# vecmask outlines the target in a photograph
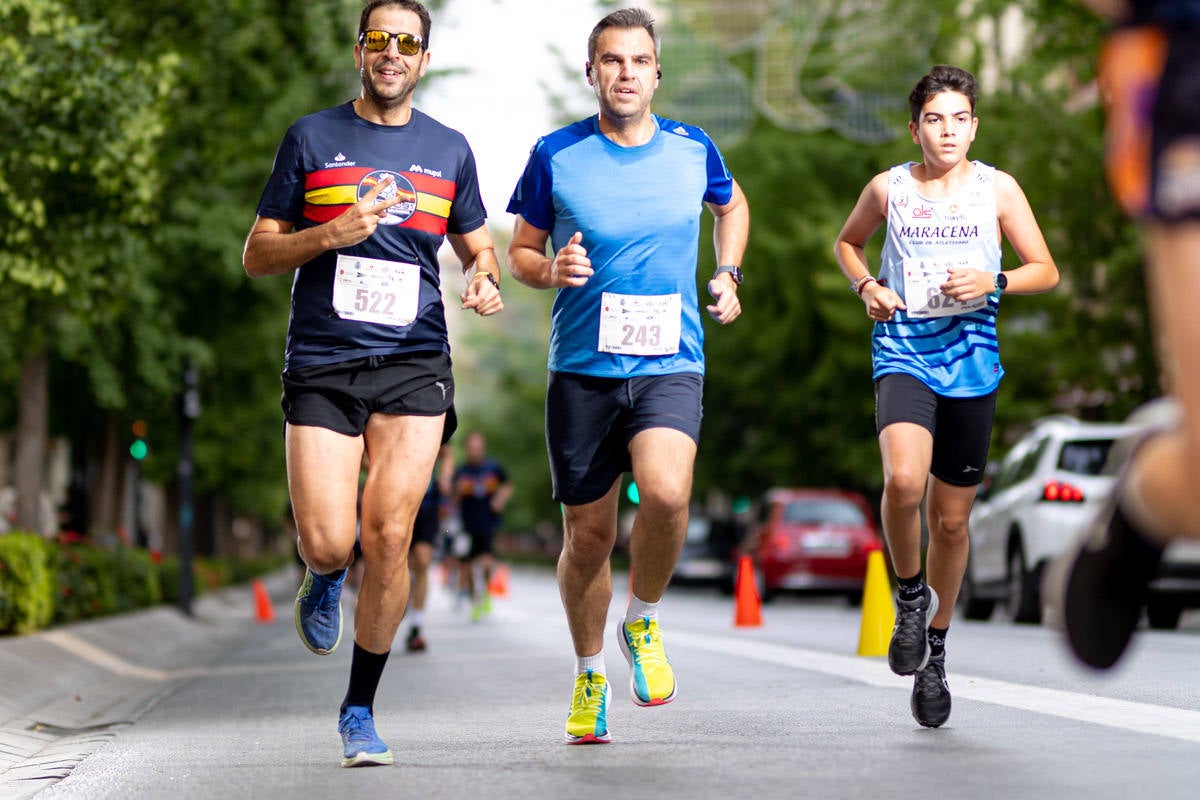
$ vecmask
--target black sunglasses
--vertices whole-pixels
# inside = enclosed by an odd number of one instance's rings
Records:
[[[359,43],[368,50],[377,52],[386,51],[392,39],[396,40],[398,50],[402,55],[411,56],[420,52],[424,43],[422,38],[418,35],[407,33],[392,33],[382,30],[367,30],[359,35]]]

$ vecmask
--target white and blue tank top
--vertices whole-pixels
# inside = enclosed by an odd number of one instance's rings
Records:
[[[969,308],[948,300],[935,289],[951,266],[964,266],[995,273],[1000,271],[1001,259],[995,185],[995,168],[976,160],[972,177],[961,191],[949,198],[933,199],[921,195],[911,172],[914,161],[893,167],[888,174],[886,237],[881,253],[880,282],[900,294],[909,310],[897,310],[891,322],[876,322],[872,337],[873,376],[876,380],[888,374],[904,373],[919,379],[938,395],[950,397],[981,397],[994,391],[1004,373],[1000,361],[996,329],[999,295],[986,295]]]

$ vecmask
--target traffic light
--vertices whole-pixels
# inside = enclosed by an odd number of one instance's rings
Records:
[[[631,480],[626,490],[626,495],[628,500],[635,505],[640,504],[640,494],[636,482]]]
[[[139,419],[131,425],[132,432],[135,437],[129,448],[130,455],[137,461],[142,461],[148,454],[148,446],[145,440],[147,432],[147,426],[145,420]]]

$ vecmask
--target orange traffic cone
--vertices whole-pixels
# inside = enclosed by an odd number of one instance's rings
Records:
[[[252,582],[255,600],[256,612],[256,618],[259,623],[269,623],[275,621],[275,615],[271,601],[265,585],[261,579],[256,578]]]
[[[740,627],[754,627],[762,625],[761,602],[755,582],[753,564],[750,556],[742,556],[739,563],[735,586],[735,616],[734,625]]]
[[[488,592],[494,597],[507,597],[509,592],[509,570],[507,565],[503,564],[498,564],[493,568],[491,578],[488,583]]]

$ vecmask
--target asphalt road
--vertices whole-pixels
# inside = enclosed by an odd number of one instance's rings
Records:
[[[891,675],[884,659],[855,656],[861,612],[838,601],[783,598],[765,607],[762,628],[734,628],[732,600],[708,589],[670,589],[660,617],[679,683],[678,700],[664,708],[637,708],[627,697],[628,670],[611,634],[606,645],[607,667],[616,691],[609,713],[613,744],[568,748],[561,738],[573,680],[571,650],[551,571],[518,569],[491,617],[477,624],[453,610],[449,592],[435,592],[425,628],[430,650],[420,654],[393,653],[376,702],[377,727],[396,755],[396,766],[342,770],[336,721],[349,667],[348,637],[334,656],[316,657],[301,646],[292,627],[290,599],[277,593],[273,624],[234,613],[205,623],[224,637],[217,658],[167,674],[158,693],[126,724],[113,727],[57,782],[6,784],[0,771],[0,797],[77,798],[628,798],[981,798],[1196,798],[1200,789],[1200,619],[1189,618],[1180,632],[1143,632],[1120,670],[1099,676],[1074,665],[1054,630],[956,620],[948,642],[948,672],[955,705],[950,722],[939,731],[918,727],[908,709],[911,680]],[[86,655],[101,670],[130,671],[141,662],[134,651],[104,666],[103,649]],[[624,603],[626,586],[619,584],[612,619]],[[70,638],[54,645],[72,649]]]

